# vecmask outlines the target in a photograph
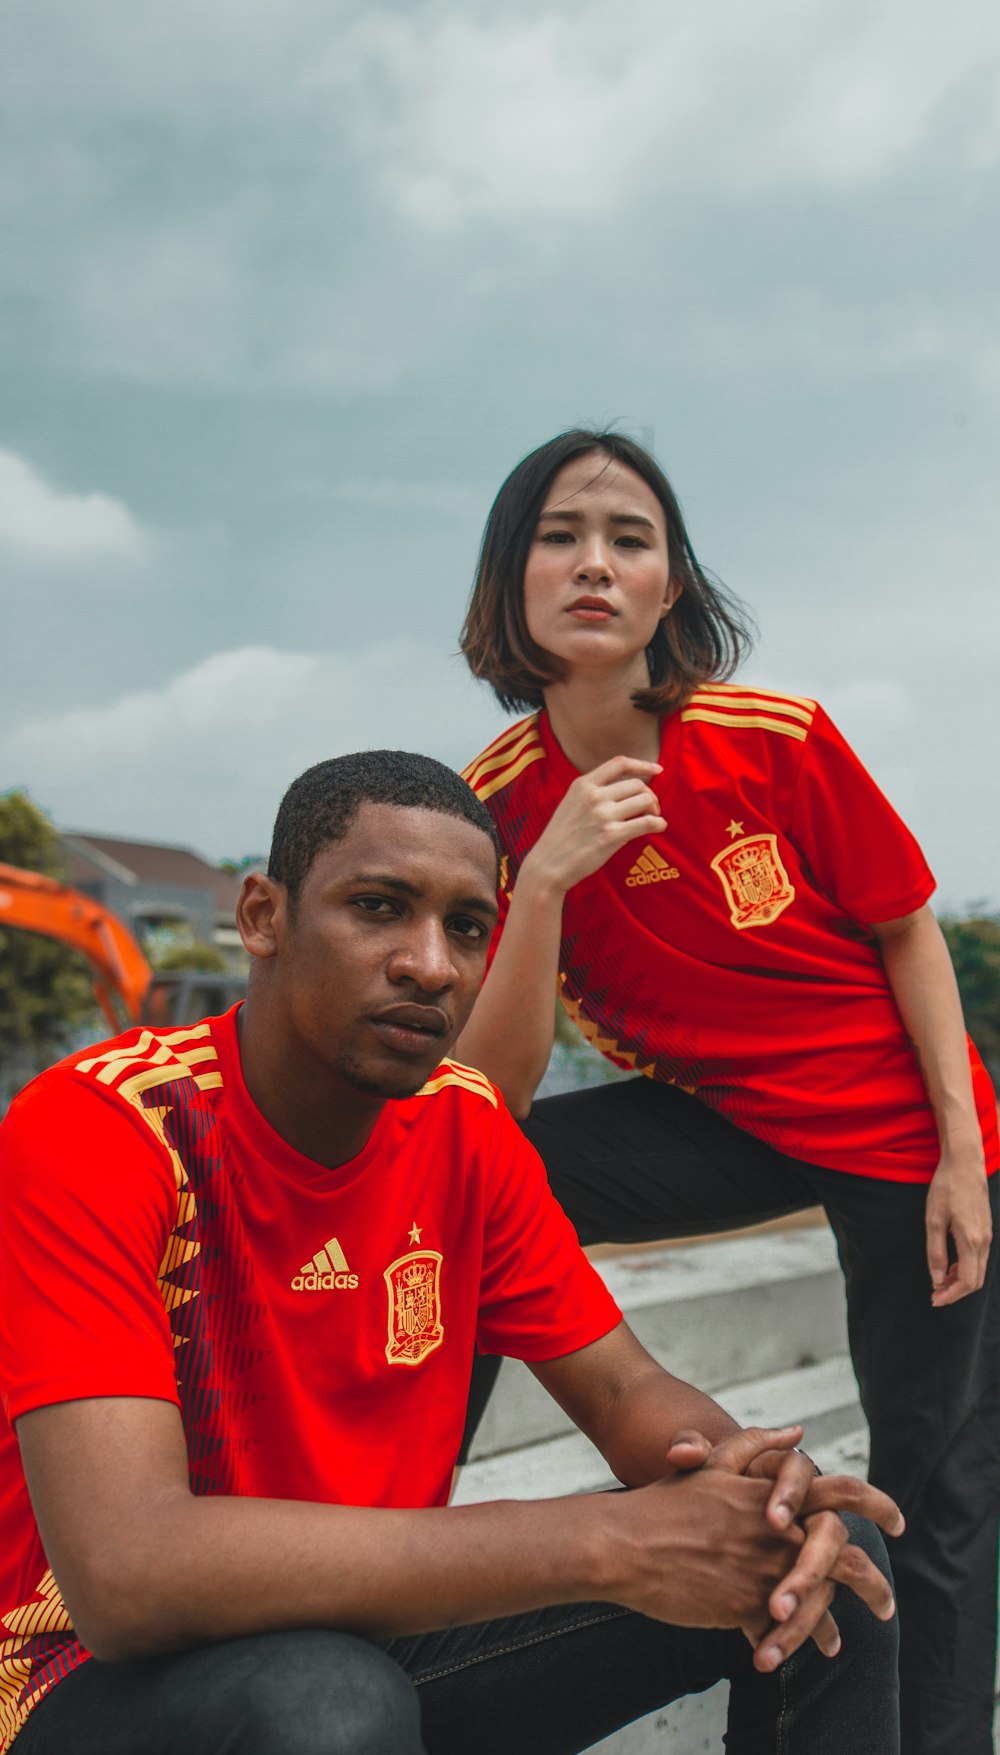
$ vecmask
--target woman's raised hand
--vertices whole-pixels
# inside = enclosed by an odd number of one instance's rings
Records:
[[[667,826],[649,782],[661,771],[661,764],[619,755],[573,781],[536,844],[523,863],[522,874],[530,867],[535,882],[542,881],[563,893],[602,866],[611,855],[632,838],[660,832]]]

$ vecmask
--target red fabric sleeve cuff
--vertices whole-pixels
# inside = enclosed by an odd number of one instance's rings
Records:
[[[77,1400],[128,1397],[169,1402],[179,1407],[176,1380],[166,1375],[154,1384],[148,1374],[142,1378],[132,1374],[111,1375],[97,1371],[87,1374],[77,1373],[72,1376],[43,1379],[33,1383],[19,1383],[12,1394],[3,1396],[4,1409],[10,1424],[22,1416],[43,1407]]]

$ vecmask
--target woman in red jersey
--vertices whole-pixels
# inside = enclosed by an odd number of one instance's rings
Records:
[[[573,430],[540,447],[513,470],[491,510],[462,641],[467,660],[507,709],[530,712],[471,763],[465,775],[493,815],[506,853],[500,928],[489,975],[457,1053],[496,1081],[544,1159],[553,1188],[587,1244],[727,1229],[821,1202],[835,1231],[847,1288],[852,1355],[871,1432],[871,1478],[904,1506],[909,1532],[894,1554],[901,1619],[905,1755],[990,1755],[996,1632],[1000,1361],[990,1248],[998,1155],[995,1096],[966,1033],[947,949],[927,902],[935,884],[917,844],[816,702],[728,682],[748,641],[739,609],[697,564],[673,490],[649,453],[622,435]],[[647,1076],[531,1103],[552,1049],[554,987],[580,1030],[615,1063]]]

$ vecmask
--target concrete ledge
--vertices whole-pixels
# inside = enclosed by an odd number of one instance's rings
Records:
[[[859,1452],[858,1435],[863,1425],[850,1361],[843,1357],[721,1391],[717,1398],[741,1425],[775,1426],[797,1421],[805,1427],[804,1445],[819,1458],[833,1444],[838,1447],[835,1468],[840,1472],[864,1472],[866,1446]],[[498,1498],[536,1499],[604,1489],[616,1484],[602,1457],[583,1434],[574,1431],[562,1436],[470,1463],[463,1471],[453,1502],[465,1505]],[[844,1446],[848,1455],[865,1457],[860,1465],[839,1459]]]
[[[712,1392],[742,1425],[778,1425],[797,1420],[805,1427],[804,1444],[826,1472],[866,1473],[867,1438],[846,1346],[843,1288],[832,1235],[821,1227],[631,1254],[598,1262],[599,1269],[643,1343],[673,1372]],[[582,1435],[572,1430],[523,1365],[505,1360],[497,1390],[455,1497],[460,1504],[502,1497],[537,1498],[601,1489],[615,1484],[602,1458]],[[593,1748],[604,1755],[723,1755],[729,1685],[721,1683],[701,1696],[689,1696],[618,1732]]]
[[[846,1323],[842,1282],[832,1233],[821,1226],[687,1246],[640,1252],[600,1261],[596,1265],[643,1344],[675,1374],[711,1392],[747,1380],[758,1380],[846,1353]],[[570,1423],[519,1361],[506,1360],[471,1453],[473,1461],[548,1440],[570,1430]]]

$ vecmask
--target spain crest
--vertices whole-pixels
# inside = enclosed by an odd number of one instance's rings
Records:
[[[442,1256],[437,1251],[417,1250],[397,1259],[384,1272],[388,1293],[388,1339],[385,1356],[390,1364],[417,1365],[443,1342],[444,1330],[441,1316],[440,1279]]]
[[[795,891],[782,864],[775,834],[764,834],[740,839],[728,846],[711,861],[712,868],[719,874],[730,908],[731,923],[739,930],[767,925],[773,922],[795,898]]]

